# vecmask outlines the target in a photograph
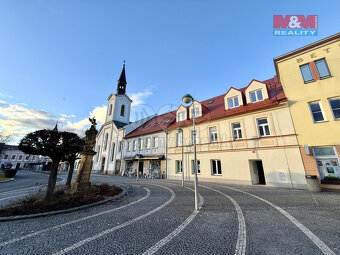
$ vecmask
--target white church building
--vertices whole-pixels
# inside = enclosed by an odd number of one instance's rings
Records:
[[[126,84],[125,63],[124,65],[118,81],[117,89],[115,94],[111,93],[107,99],[107,110],[105,122],[100,128],[96,140],[95,150],[97,153],[93,159],[93,172],[97,172],[109,174],[120,174],[125,168],[123,158],[124,144],[123,140],[124,136],[128,134],[153,117],[154,116],[149,117],[130,123],[130,114],[132,101],[126,94]]]

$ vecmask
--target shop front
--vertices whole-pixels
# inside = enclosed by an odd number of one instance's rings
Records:
[[[321,182],[323,184],[340,184],[340,172],[339,159],[337,151],[335,147],[333,146],[330,146],[326,147],[314,147],[313,149],[314,155],[317,165],[320,176]]]

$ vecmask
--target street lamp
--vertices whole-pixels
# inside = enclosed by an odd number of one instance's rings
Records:
[[[184,186],[184,170],[183,163],[184,165],[183,156],[183,131],[181,127],[178,127],[177,130],[181,135],[181,139],[182,153],[181,169],[182,171],[182,186]]]
[[[186,104],[188,104],[192,102],[193,108],[192,114],[193,122],[193,129],[194,155],[194,171],[195,177],[194,182],[195,200],[195,211],[198,211],[198,183],[197,170],[197,166],[196,147],[196,139],[195,120],[195,112],[194,99],[190,94],[186,94],[182,97],[182,101]]]
[[[137,171],[137,180],[136,178],[137,182],[139,178],[139,170],[140,156],[140,145],[141,139],[139,136],[137,140],[139,142],[137,143],[138,149],[138,156]]]

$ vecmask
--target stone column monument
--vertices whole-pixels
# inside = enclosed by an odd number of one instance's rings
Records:
[[[73,184],[71,189],[74,191],[81,191],[90,187],[90,176],[92,168],[92,161],[93,157],[96,153],[93,149],[95,145],[96,140],[96,136],[98,132],[96,129],[96,122],[95,118],[88,118],[92,125],[85,133],[85,143],[83,149],[81,153],[81,159],[78,170],[76,178]]]

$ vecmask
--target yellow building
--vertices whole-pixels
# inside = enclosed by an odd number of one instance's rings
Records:
[[[196,121],[197,164],[199,181],[228,182],[242,184],[264,184],[270,186],[293,188],[306,188],[305,172],[297,140],[286,97],[281,86],[275,77],[262,82],[254,80],[246,87],[241,89],[230,88],[227,93],[201,102],[195,101],[194,105],[186,106],[181,105],[178,109],[176,115],[176,122],[169,126],[167,163],[169,179],[181,179],[184,170],[185,180],[193,180],[194,158],[192,116],[194,112]],[[177,131],[178,126],[182,128],[182,132]],[[182,144],[184,152],[182,160]]]
[[[283,87],[287,97],[298,140],[306,174],[319,176],[324,188],[330,187],[336,188],[329,184],[337,181],[326,176],[336,176],[340,177],[339,156],[340,150],[340,33],[331,36],[273,59],[279,80]]]

